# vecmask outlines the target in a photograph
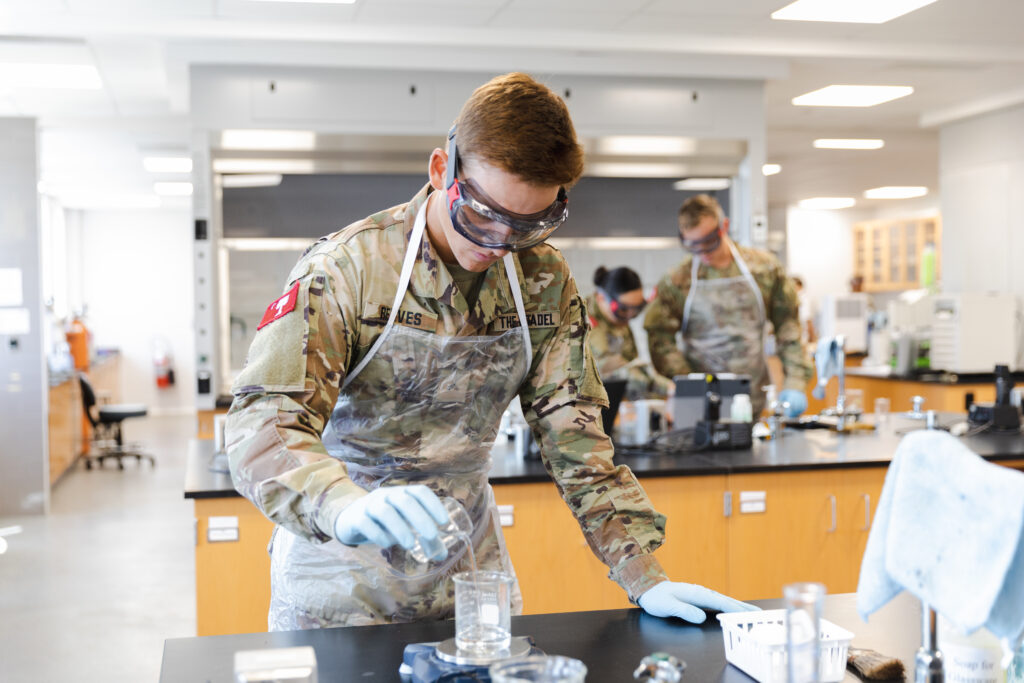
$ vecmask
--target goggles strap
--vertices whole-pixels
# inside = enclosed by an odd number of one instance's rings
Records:
[[[456,124],[451,127],[448,133],[446,174],[445,181],[445,187],[449,194],[449,208],[452,202],[451,195],[451,189],[455,184],[457,168]]]

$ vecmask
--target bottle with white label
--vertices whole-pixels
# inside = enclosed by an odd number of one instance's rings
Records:
[[[999,639],[986,629],[982,628],[968,635],[959,627],[939,615],[938,620],[938,648],[942,654],[946,683],[1005,683],[1005,672],[1001,663],[1003,652]]]
[[[731,419],[735,422],[752,422],[752,406],[749,394],[737,394],[732,397],[730,412]]]

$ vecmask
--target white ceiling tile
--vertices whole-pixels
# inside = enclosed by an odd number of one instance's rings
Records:
[[[651,0],[512,0],[506,4],[508,8],[516,10],[529,9],[535,12],[535,20],[551,25],[550,12],[562,13],[573,12],[589,13],[593,11],[600,12],[622,12],[629,13],[642,9]],[[571,29],[576,28],[568,23],[564,28]]]
[[[97,15],[130,16],[135,18],[196,17],[213,17],[216,0],[63,0],[67,8],[72,14]]]
[[[562,26],[564,30],[576,33],[583,31],[608,31],[618,27],[630,16],[628,11],[577,10],[560,8],[546,10],[540,19],[537,8],[523,6],[517,3],[497,13],[489,25],[499,29],[532,29],[542,28],[549,30],[555,26]],[[595,40],[595,49],[601,42]]]
[[[360,8],[360,4],[319,4],[296,2],[254,2],[250,0],[218,0],[216,6],[217,16],[226,19],[243,20],[247,22],[269,21],[295,23],[304,22],[331,23],[346,23],[353,20]]]
[[[360,8],[356,20],[358,24],[391,25],[423,25],[425,31],[437,31],[437,24],[441,24],[448,28],[482,26],[495,14],[495,7],[486,4],[448,3],[378,2],[369,2]]]

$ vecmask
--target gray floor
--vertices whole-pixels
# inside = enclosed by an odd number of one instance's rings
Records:
[[[128,440],[143,442],[157,460],[156,469],[127,462],[122,472],[110,461],[103,470],[86,471],[81,463],[54,486],[50,514],[44,517],[0,517],[0,527],[22,525],[23,533],[6,537],[10,548],[0,558],[0,681],[6,683],[64,681],[142,682],[158,680],[163,643],[168,638],[195,635],[195,602],[193,508],[182,496],[186,444],[197,428],[193,417],[143,417],[124,424]]]

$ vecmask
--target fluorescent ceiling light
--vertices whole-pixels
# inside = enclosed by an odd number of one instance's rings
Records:
[[[230,129],[222,131],[220,147],[224,149],[245,150],[314,150],[317,135],[313,131],[286,130]]]
[[[107,194],[95,192],[83,192],[79,190],[72,193],[59,193],[58,198],[60,204],[66,208],[91,210],[112,209],[149,209],[161,207],[161,198],[152,194]]]
[[[287,174],[292,173],[296,174],[313,173],[316,168],[312,159],[237,158],[223,158],[212,161],[213,172],[225,174],[238,173],[278,173]]]
[[[640,163],[618,162],[599,162],[586,165],[586,173],[591,176],[612,177],[633,177],[664,178],[677,177],[688,172],[686,164],[678,163]]]
[[[824,149],[872,150],[875,150],[884,147],[884,140],[880,139],[816,139],[813,144],[815,148]]]
[[[295,3],[310,4],[354,4],[357,0],[251,0],[249,1],[262,2]]]
[[[692,138],[672,136],[608,136],[598,140],[597,144],[598,152],[604,154],[644,156],[686,156],[693,155],[697,148],[697,140]]]
[[[154,190],[158,195],[165,196],[190,196],[193,192],[193,187],[191,182],[156,182],[154,185]]]
[[[771,19],[782,20],[863,23],[883,23],[933,3],[937,0],[797,0],[771,14]]]
[[[915,90],[910,86],[837,85],[830,85],[823,88],[803,94],[792,99],[792,104],[799,106],[857,107],[870,107],[910,95]]]
[[[923,186],[884,186],[867,190],[864,194],[865,198],[872,199],[905,199],[925,196],[928,192],[928,188]]]
[[[144,157],[143,162],[145,170],[152,173],[190,173],[192,170],[192,159],[188,157],[153,157]]]
[[[102,81],[96,68],[91,65],[71,64],[0,63],[0,88],[51,88],[74,89],[102,89]]]
[[[798,201],[798,206],[803,209],[818,210],[840,209],[852,207],[856,204],[855,199],[844,197],[816,197]]]
[[[222,176],[222,188],[270,187],[280,185],[283,178],[282,174],[231,174]]]
[[[683,191],[715,191],[727,189],[731,183],[730,178],[687,178],[673,183],[673,189]]]
[[[774,175],[780,173],[782,169],[780,164],[771,163],[767,163],[762,165],[762,171],[763,175],[768,176]]]

